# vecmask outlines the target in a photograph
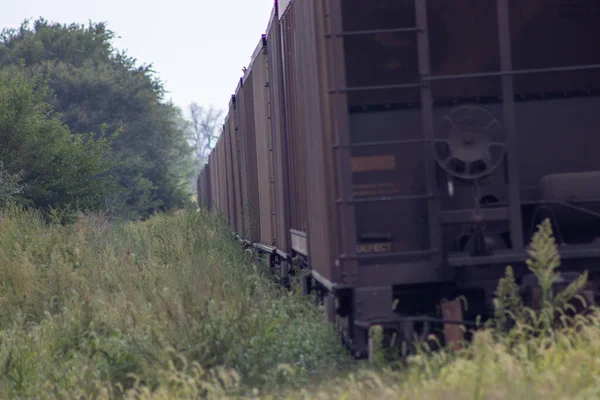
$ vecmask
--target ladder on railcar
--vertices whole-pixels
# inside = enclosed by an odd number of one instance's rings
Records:
[[[443,252],[442,233],[443,216],[441,215],[440,192],[436,177],[436,165],[432,148],[435,138],[433,94],[431,86],[434,81],[454,79],[461,80],[479,77],[483,74],[464,74],[452,76],[435,76],[431,74],[429,37],[427,11],[427,0],[415,0],[415,26],[402,27],[391,29],[378,29],[355,31],[343,31],[341,19],[331,18],[331,24],[326,35],[327,39],[338,42],[333,44],[329,60],[332,72],[330,94],[339,98],[334,103],[334,113],[338,127],[334,149],[338,154],[338,166],[341,197],[337,200],[341,217],[344,253],[350,269],[357,269],[356,260],[361,258],[380,257],[376,254],[358,254],[356,250],[357,240],[356,226],[354,222],[354,205],[363,202],[399,201],[420,199],[427,202],[429,233],[429,249],[422,251],[399,251],[387,256],[431,256],[431,262],[441,265]],[[356,91],[362,92],[395,89],[416,89],[420,89],[420,107],[422,119],[422,137],[419,141],[423,144],[423,156],[427,187],[426,193],[403,196],[373,196],[365,198],[353,198],[352,183],[352,173],[347,166],[351,164],[352,150],[360,146],[401,145],[415,144],[415,140],[391,140],[384,142],[372,142],[352,143],[348,131],[346,94]],[[352,36],[378,35],[384,33],[416,34],[419,72],[419,81],[392,85],[348,87],[344,71],[343,48],[343,39]],[[496,220],[501,213],[501,218],[510,221],[510,234],[514,250],[523,250],[523,235],[521,226],[519,180],[515,153],[516,143],[514,97],[508,12],[508,0],[498,0],[499,43],[501,66],[500,71],[487,75],[500,77],[502,84],[502,100],[503,114],[509,151],[507,155],[508,163],[508,207],[505,213],[491,212],[484,214],[483,219]],[[331,9],[340,8],[342,3],[340,0],[330,0]]]

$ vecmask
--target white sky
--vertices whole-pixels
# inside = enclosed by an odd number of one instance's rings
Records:
[[[34,20],[41,17],[51,22],[70,23],[106,22],[110,30],[120,37],[114,39],[114,47],[127,50],[127,54],[137,59],[139,64],[153,64],[153,68],[164,83],[170,98],[187,113],[187,105],[193,101],[203,106],[212,105],[225,110],[242,74],[242,67],[247,65],[256,46],[267,27],[274,0],[53,0],[4,0],[0,12],[0,29],[19,26],[26,19]]]

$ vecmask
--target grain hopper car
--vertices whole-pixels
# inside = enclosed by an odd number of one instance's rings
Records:
[[[456,324],[464,324],[490,312],[497,283],[510,263],[520,284],[529,282],[525,250],[539,222],[550,217],[563,259],[561,270],[567,280],[588,269],[591,283],[590,293],[596,293],[600,263],[600,28],[600,1],[590,0],[281,0],[275,2],[265,34],[261,37],[231,99],[223,132],[198,179],[200,207],[224,215],[237,238],[263,255],[285,280],[294,262],[306,270],[305,288],[321,294],[330,322],[335,323],[344,342],[359,356],[368,354],[368,328],[374,324],[401,328],[406,334],[426,332],[437,324],[445,327],[447,338],[457,334]],[[455,298],[466,297],[468,311]]]

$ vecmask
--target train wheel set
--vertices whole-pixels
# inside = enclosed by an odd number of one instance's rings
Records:
[[[559,0],[481,0],[477,2],[434,0],[277,0],[274,5],[265,34],[260,39],[231,100],[220,137],[197,181],[199,207],[225,216],[236,239],[266,259],[287,284],[291,266],[300,267],[305,293],[317,292],[342,341],[360,358],[369,354],[369,328],[377,324],[407,340],[440,331],[446,342],[463,339],[461,325],[470,326],[479,315],[485,319],[493,311],[492,300],[499,280],[510,263],[524,293],[535,293],[526,263],[526,249],[540,221],[551,219],[562,261],[560,272],[567,281],[588,270],[592,298],[599,280],[600,262],[600,109],[600,6],[596,0],[563,1]]]

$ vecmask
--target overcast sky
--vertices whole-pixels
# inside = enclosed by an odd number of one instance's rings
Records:
[[[248,64],[253,51],[267,27],[274,0],[53,0],[5,0],[0,13],[0,28],[17,27],[26,19],[36,20],[40,16],[52,22],[67,23],[107,22],[108,28],[120,37],[113,42],[116,47],[125,50],[140,63],[152,63],[157,74],[163,81],[173,101],[185,110],[190,102],[194,101],[204,106],[212,105],[225,109],[242,73],[242,67]]]

